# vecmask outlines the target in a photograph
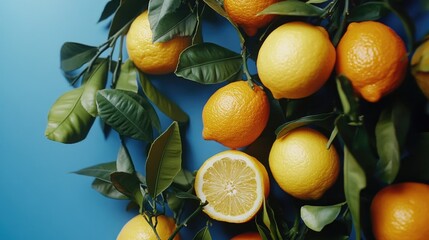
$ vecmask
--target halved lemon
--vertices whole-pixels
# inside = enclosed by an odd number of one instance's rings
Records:
[[[203,202],[207,201],[208,203],[203,210],[208,216],[215,220],[233,223],[240,223],[248,221],[254,217],[262,206],[264,198],[268,196],[270,187],[268,174],[266,168],[255,158],[243,152],[236,150],[227,150],[214,155],[206,160],[197,172],[195,182],[195,188],[196,194]]]

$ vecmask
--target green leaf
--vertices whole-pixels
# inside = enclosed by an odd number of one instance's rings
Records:
[[[264,199],[262,213],[257,216],[256,221],[258,227],[258,231],[261,236],[265,239],[271,239],[278,240],[282,239],[282,236],[278,227],[277,222],[275,218],[275,214],[273,210],[265,200]],[[270,235],[270,238],[267,237],[264,229],[267,229]],[[259,224],[260,221],[263,225]]]
[[[349,79],[348,79],[344,76],[341,75],[336,78],[336,81],[337,89],[343,109],[343,111],[350,119],[350,120],[355,122],[358,121],[359,100],[356,95],[354,91],[353,87]]]
[[[188,192],[178,192],[176,195],[177,198],[184,199],[188,199],[192,200],[201,201],[200,198],[199,198],[195,195]]]
[[[396,101],[395,102],[382,111],[376,126],[375,130],[377,147],[377,151],[379,156],[379,160],[377,163],[377,173],[384,182],[389,184],[394,181],[399,171],[400,166],[401,150],[405,142],[408,130],[410,120],[409,115],[409,110],[402,102]]]
[[[130,59],[129,58],[126,62],[121,65],[120,74],[115,85],[115,89],[117,89],[129,91],[137,93],[138,91],[137,76],[138,70]]]
[[[81,175],[93,177],[97,178],[106,182],[110,182],[110,174],[116,171],[116,162],[114,161],[112,162],[103,163],[92,166],[85,168],[79,170],[74,172],[73,173]]]
[[[81,103],[85,110],[94,117],[98,116],[96,101],[96,95],[98,90],[105,88],[107,80],[108,66],[108,60],[103,58],[95,67],[91,72],[83,86],[84,90],[81,99]]]
[[[213,43],[204,43],[200,44],[197,44],[187,48],[182,53],[179,58],[179,62],[176,71],[176,75],[202,84],[213,84],[228,81],[239,80],[241,73],[242,59],[241,55]]]
[[[67,92],[57,99],[51,108],[48,115],[48,123],[45,132],[46,137],[51,140],[64,143],[75,143],[85,139],[94,121],[94,119],[83,107],[80,100],[83,93],[84,89],[80,87]]]
[[[143,202],[143,196],[142,192],[140,188],[140,182],[138,177],[134,174],[127,173],[123,172],[115,172],[110,175],[111,181],[114,187],[120,192],[131,199],[133,199],[140,207],[141,209]]]
[[[67,42],[62,45],[60,52],[60,66],[63,71],[67,72],[75,70],[79,68],[92,59],[96,55],[98,51],[97,47],[90,46],[78,43],[72,42]]]
[[[181,168],[182,158],[182,146],[178,123],[177,122],[173,122],[166,131],[165,131],[156,139],[154,141],[150,147],[146,163],[146,179],[149,193],[154,199],[172,184],[175,177],[179,172]]]
[[[402,181],[418,181],[429,182],[429,132],[423,132],[412,136],[412,140],[408,149],[410,154],[403,160],[398,177],[400,177]]]
[[[360,215],[360,194],[361,190],[365,188],[367,183],[365,173],[364,171],[355,158],[345,145],[344,150],[344,188],[346,201],[352,216],[354,228],[355,228],[355,239],[360,239],[361,232]]]
[[[307,4],[307,3],[296,0],[290,0],[286,1],[281,1],[277,3],[273,4],[266,8],[261,12],[256,15],[260,15],[271,14],[281,15],[294,16],[298,16],[317,17],[322,15],[324,11],[322,9],[311,4]]]
[[[106,197],[110,197],[109,198],[122,200],[129,199],[129,198],[117,190],[110,181],[106,181],[96,178],[92,183],[92,188]]]
[[[165,96],[155,88],[147,77],[143,73],[139,71],[139,81],[146,97],[156,105],[159,109],[170,118],[175,121],[182,122],[187,122],[189,119],[188,115],[177,105]]]
[[[183,3],[182,1],[172,0],[151,0],[149,3],[149,19],[150,25],[153,35],[153,42],[165,42],[171,39],[176,36],[192,36],[196,28],[197,24],[197,18],[196,13],[193,12],[188,5]]]
[[[351,9],[350,13],[347,17],[348,22],[355,22],[373,20],[377,20],[385,16],[389,13],[389,8],[387,3],[385,2],[381,2],[371,1],[373,2],[368,2],[358,5],[355,7]]]
[[[314,115],[310,115],[299,118],[295,120],[290,121],[283,124],[276,129],[276,132],[277,138],[280,138],[287,134],[290,131],[296,128],[308,125],[312,125],[325,126],[332,125],[333,120],[338,116],[338,114],[333,112],[329,112],[331,113],[323,113]],[[330,129],[334,126],[329,126]]]
[[[121,135],[144,141],[151,142],[153,136],[150,117],[147,110],[141,104],[138,99],[139,95],[128,91],[108,89],[98,91],[96,98],[98,110],[100,118],[107,124],[113,128]]]
[[[305,3],[310,4],[317,4],[324,3],[330,0],[309,0]]]
[[[135,0],[127,0],[125,1],[121,1],[121,3],[114,16],[109,30],[108,37],[109,38],[111,37],[121,30],[125,27],[132,22],[132,20],[138,16],[146,7],[146,3],[145,1]]]
[[[99,19],[98,22],[100,22],[106,19],[112,15],[114,14],[114,13],[120,5],[120,0],[110,0],[105,6]]]
[[[130,173],[134,173],[135,172],[135,168],[132,160],[128,150],[124,142],[122,142],[118,154],[116,162],[116,167],[117,171],[122,172]]]
[[[375,170],[377,161],[375,154],[375,151],[372,147],[372,143],[367,131],[363,125],[357,125],[350,123],[348,118],[344,116],[340,116],[335,123],[338,130],[338,134],[350,152],[351,152],[358,162],[364,169],[367,174],[373,174]]]
[[[195,236],[194,235],[193,240],[210,240],[212,239],[208,226],[205,226],[203,229],[199,230]]]
[[[173,184],[174,183],[176,187],[178,187],[183,190],[186,191],[193,188],[193,184],[195,177],[191,172],[184,169],[181,169],[178,174],[177,174],[173,180]]]
[[[333,222],[337,217],[341,211],[342,206],[346,203],[337,204],[328,206],[317,206],[305,205],[301,207],[300,212],[301,218],[307,227],[314,231],[319,232],[327,225]]]

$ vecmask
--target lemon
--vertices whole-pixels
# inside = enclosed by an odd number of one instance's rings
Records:
[[[128,221],[123,227],[117,237],[117,240],[159,240],[153,228],[149,224],[143,215],[139,214]],[[160,215],[155,217],[152,217],[152,221],[155,225],[156,222],[156,229],[157,233],[161,240],[167,240],[172,234],[176,228],[174,219],[171,218],[164,215]],[[174,236],[174,240],[180,240],[180,236],[178,234]]]
[[[291,22],[282,25],[271,32],[263,43],[258,54],[257,63],[257,68],[259,76],[262,82],[272,93],[275,99],[285,98],[292,99],[304,98],[316,92],[323,86],[330,76],[334,66],[336,57],[335,49],[330,40],[328,34],[325,29],[319,26],[315,26],[302,22]]]
[[[327,148],[328,139],[320,132],[307,127],[303,127],[292,130],[285,135],[274,142],[269,155],[269,163],[270,169],[275,180],[282,189],[289,194],[299,199],[308,200],[315,200],[321,198],[326,191],[334,184],[339,174],[339,157],[333,145]]]
[[[194,186],[196,194],[203,202],[207,201],[209,203],[202,209],[208,216],[215,220],[233,223],[238,223],[247,222],[255,216],[263,204],[264,198],[268,196],[269,192],[269,181],[268,174],[264,166],[255,158],[243,152],[235,150],[227,150],[214,155],[206,160],[197,172]]]

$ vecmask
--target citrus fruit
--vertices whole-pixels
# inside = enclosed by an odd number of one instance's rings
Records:
[[[117,237],[117,240],[158,240],[157,236],[151,226],[147,221],[143,215],[139,214],[127,222],[123,227]],[[171,218],[164,215],[160,215],[151,218],[154,225],[156,223],[156,230],[158,235],[161,240],[167,240],[172,234],[176,228],[175,221]],[[178,233],[174,238],[174,240],[181,240]]]
[[[180,53],[191,44],[191,38],[178,36],[166,42],[158,42],[154,43],[152,40],[152,33],[148,18],[148,11],[144,11],[133,21],[127,34],[126,43],[126,47],[130,60],[134,63],[137,68],[146,73],[151,74],[165,74],[174,72],[178,63]]]
[[[229,17],[234,23],[243,28],[246,34],[250,36],[254,36],[260,28],[264,27],[270,23],[274,19],[274,15],[256,15],[269,6],[279,1],[280,0],[224,0],[224,7]]]
[[[346,32],[341,39],[337,47],[337,58],[336,69],[337,73],[346,76],[351,82],[356,92],[362,96],[362,98],[370,102],[377,102],[384,96],[396,89],[402,82],[405,76],[408,63],[407,51],[403,40],[389,27],[381,23],[373,21],[367,21],[363,22],[354,22],[349,25]]]
[[[202,113],[203,130],[202,135],[205,140],[214,140],[230,148],[236,149],[248,145],[257,139],[264,129],[268,121],[270,109],[268,99],[264,91],[258,86],[254,84],[253,88],[245,81],[237,81],[228,84],[218,89],[208,100],[204,106]]]
[[[371,203],[371,217],[373,233],[377,240],[401,240],[405,239],[422,240],[427,239],[429,235],[429,230],[428,226],[429,218],[429,185],[427,184],[412,182],[405,182],[390,185],[377,192]]]
[[[321,198],[324,193],[335,183],[339,173],[339,157],[333,145],[327,148],[328,139],[320,132],[311,128],[305,127],[300,127],[292,130],[282,137],[275,140],[271,149],[269,157],[269,163],[270,169],[275,180],[284,191],[299,199],[308,200],[315,200]]]
[[[262,238],[258,232],[247,232],[245,233],[239,234],[230,239],[231,240],[262,240]]]
[[[206,160],[202,165],[197,172],[194,186],[196,194],[203,202],[207,201],[209,203],[202,209],[208,216],[215,220],[233,223],[238,223],[247,222],[255,216],[261,207],[265,198],[268,196],[270,187],[268,174],[264,166],[255,158],[243,152],[236,150],[227,150],[216,154]]]
[[[270,33],[263,43],[258,54],[257,63],[258,74],[264,86],[268,88],[276,99],[284,98],[295,99],[307,97],[320,89],[325,83],[331,74],[335,63],[335,49],[330,40],[328,34],[325,29],[319,26],[315,26],[302,22],[291,22],[281,25]]]
[[[427,40],[421,44],[416,50],[413,55],[411,60],[412,72],[413,76],[414,76],[418,86],[426,97],[427,98],[429,99],[429,39],[425,39]]]

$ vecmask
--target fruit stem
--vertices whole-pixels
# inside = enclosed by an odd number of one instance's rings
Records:
[[[202,209],[209,203],[206,201],[204,202],[200,202],[200,203],[197,209],[190,215],[179,225],[178,225],[174,231],[168,239],[169,240],[173,240],[174,238],[181,229],[181,228],[185,227],[190,220],[195,216],[202,211]]]
[[[249,85],[253,90],[254,86],[251,75],[250,74],[248,68],[247,59],[248,61],[248,54],[246,46],[243,43],[241,53],[243,65],[243,71],[246,76],[246,79]]]

